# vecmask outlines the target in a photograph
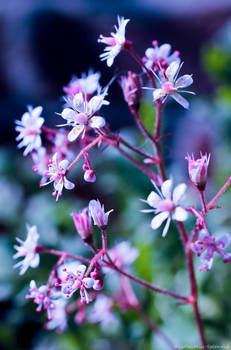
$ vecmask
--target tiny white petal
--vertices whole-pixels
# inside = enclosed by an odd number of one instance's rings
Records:
[[[188,109],[189,107],[189,102],[183,97],[179,94],[175,92],[171,94],[171,97],[181,105],[185,108]]]
[[[69,132],[68,136],[68,140],[71,142],[72,142],[77,139],[79,135],[80,135],[84,128],[84,126],[82,125],[80,126],[76,126]]]
[[[166,72],[165,73],[169,81],[174,81],[174,78],[178,70],[180,65],[179,61],[173,61],[166,70]]]
[[[175,84],[175,87],[178,88],[184,88],[189,86],[193,83],[193,79],[192,79],[191,75],[184,75],[177,79],[177,80]]]
[[[159,195],[153,191],[149,194],[149,195],[147,199],[147,203],[152,207],[154,208],[156,207],[158,203],[161,199]]]
[[[181,222],[186,220],[188,218],[188,214],[186,210],[184,208],[180,207],[176,207],[176,208],[173,215],[173,219],[177,221],[181,221]]]
[[[164,197],[169,199],[170,198],[171,198],[172,182],[172,180],[170,179],[168,180],[166,180],[161,186],[161,190]]]
[[[89,126],[91,126],[93,128],[101,128],[105,126],[105,121],[103,117],[97,116],[92,117],[89,121]]]
[[[186,184],[182,183],[183,184],[180,184],[174,189],[173,194],[173,200],[175,204],[178,204],[179,200],[180,201],[184,194],[187,188]]]
[[[158,100],[158,99],[166,96],[166,94],[163,89],[154,89],[153,93],[153,97],[154,101]]]
[[[168,218],[169,214],[169,212],[163,212],[157,215],[152,219],[151,224],[152,229],[154,229],[154,230],[160,227],[163,222]]]

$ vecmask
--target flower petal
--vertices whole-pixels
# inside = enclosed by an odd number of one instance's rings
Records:
[[[76,126],[69,132],[68,136],[68,140],[71,142],[72,142],[76,139],[77,139],[79,135],[80,135],[84,128],[84,125],[79,125],[81,126]]]
[[[184,208],[180,207],[176,207],[176,208],[173,215],[173,219],[177,221],[181,221],[180,222],[184,221],[188,218],[188,214],[186,210]]]
[[[159,195],[153,191],[149,194],[149,195],[147,199],[147,202],[151,207],[156,208],[156,207],[158,203],[161,199]]]
[[[84,277],[83,282],[84,287],[88,288],[92,288],[94,284],[95,280],[92,278],[87,277],[89,278],[85,278]]]
[[[172,180],[170,179],[168,180],[167,180],[162,184],[161,189],[162,193],[164,197],[170,199],[171,197],[172,184]]]
[[[192,76],[187,74],[185,75],[184,75],[177,79],[176,84],[175,82],[175,87],[178,88],[184,88],[190,86],[193,82]]]
[[[151,226],[153,230],[154,230],[160,227],[163,222],[164,221],[168,218],[169,214],[169,212],[163,212],[159,214],[154,217],[151,222]]]
[[[70,108],[65,108],[62,112],[61,114],[62,118],[66,119],[68,121],[75,121],[76,116],[76,112]]]
[[[179,200],[180,201],[184,194],[187,188],[186,184],[182,183],[177,186],[176,187],[173,192],[173,200],[175,204],[178,204]]]
[[[167,235],[171,220],[170,215],[169,218],[168,218],[163,231],[162,236],[163,237],[165,237]]]
[[[79,112],[84,113],[85,111],[85,103],[83,98],[83,94],[82,93],[78,93],[74,96],[73,101],[73,105],[75,109]]]
[[[175,92],[171,94],[171,97],[181,105],[185,108],[188,109],[189,107],[189,102],[183,97],[179,94]]]
[[[101,127],[105,126],[105,121],[103,117],[97,116],[92,117],[89,121],[89,126],[91,126],[93,128],[103,128]]]
[[[68,178],[64,177],[64,187],[68,190],[72,190],[75,186],[75,184],[68,180],[66,179]]]
[[[166,43],[167,44],[162,44],[159,48],[158,56],[162,58],[167,58],[169,56],[171,49],[171,45]]]
[[[173,82],[174,80],[175,75],[176,75],[180,65],[180,62],[178,61],[173,61],[166,70],[166,72],[165,73],[169,81]]]
[[[78,277],[78,278],[83,277],[86,270],[86,266],[84,265],[79,265],[76,272]]]
[[[161,89],[154,89],[153,93],[153,97],[154,101],[158,100],[159,98],[164,97],[166,96],[165,92]]]

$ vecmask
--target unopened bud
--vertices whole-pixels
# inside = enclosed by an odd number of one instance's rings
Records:
[[[95,182],[96,180],[96,174],[94,170],[90,169],[91,170],[86,170],[84,174],[84,180],[87,182]]]
[[[92,234],[93,230],[91,222],[91,219],[87,212],[87,208],[85,208],[79,213],[72,213],[71,215],[73,218],[76,229],[78,233],[86,245],[88,245],[92,243]]]
[[[138,79],[136,74],[131,72],[129,70],[127,76],[122,76],[120,80],[120,84],[123,91],[124,98],[126,102],[127,102],[129,107],[137,108],[138,110],[141,97],[141,89],[139,79]]]
[[[204,191],[206,186],[207,180],[207,172],[210,159],[210,154],[208,157],[207,154],[203,155],[201,153],[201,158],[199,158],[195,160],[193,154],[191,158],[189,155],[185,158],[188,160],[188,169],[189,175],[191,180],[194,184],[200,191]]]

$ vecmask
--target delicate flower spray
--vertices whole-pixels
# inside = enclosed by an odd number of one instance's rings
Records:
[[[119,78],[125,102],[139,130],[145,139],[152,147],[153,153],[148,153],[111,130],[106,118],[101,115],[101,108],[110,102],[109,84],[104,90],[99,85],[100,73],[89,70],[88,74],[83,73],[80,78],[74,77],[64,88],[66,103],[60,115],[65,122],[62,126],[68,129],[49,128],[44,125],[45,120],[41,117],[42,107],[28,107],[28,111],[16,123],[17,139],[19,148],[25,147],[23,156],[31,155],[33,162],[32,169],[42,177],[41,186],[53,183],[53,194],[58,202],[64,188],[70,190],[76,186],[66,178],[72,173],[72,168],[82,162],[83,179],[88,182],[89,192],[96,180],[96,173],[92,168],[91,151],[96,148],[106,147],[115,149],[145,176],[148,184],[152,181],[154,189],[143,202],[152,207],[141,211],[155,215],[151,221],[151,229],[155,231],[164,224],[162,234],[164,238],[174,225],[176,225],[184,250],[188,271],[190,291],[187,295],[160,287],[141,278],[132,273],[132,265],[139,255],[139,250],[128,241],[120,242],[113,246],[108,241],[108,235],[111,225],[117,225],[117,221],[112,209],[107,211],[101,201],[93,199],[81,210],[75,211],[71,214],[77,233],[90,252],[88,258],[64,251],[51,249],[38,244],[39,234],[36,226],[27,226],[27,236],[25,241],[17,238],[19,244],[14,246],[17,251],[13,258],[22,258],[14,267],[19,267],[20,276],[29,269],[38,267],[41,254],[50,254],[58,258],[46,281],[38,287],[33,277],[26,299],[33,299],[38,311],[45,310],[48,320],[45,324],[46,329],[62,332],[68,327],[68,315],[75,313],[75,321],[79,323],[85,322],[107,324],[119,322],[114,309],[115,304],[123,313],[130,309],[135,310],[151,330],[162,339],[163,344],[162,348],[176,349],[177,339],[172,339],[153,322],[138,299],[133,288],[134,284],[175,299],[181,305],[190,304],[195,318],[195,328],[193,338],[196,339],[196,333],[203,349],[208,348],[198,300],[197,284],[192,251],[202,260],[200,270],[211,271],[215,255],[219,255],[225,263],[231,261],[231,253],[225,249],[230,241],[230,236],[226,234],[217,239],[210,232],[210,228],[207,222],[207,213],[216,207],[215,204],[231,184],[231,176],[212,199],[207,203],[204,194],[207,182],[210,157],[202,154],[197,160],[192,156],[187,155],[189,178],[198,191],[201,201],[201,205],[184,206],[182,201],[187,189],[186,185],[182,183],[173,188],[173,180],[168,177],[161,150],[162,137],[161,128],[163,118],[162,111],[169,96],[185,108],[189,108],[189,102],[181,94],[191,92],[185,89],[193,83],[192,75],[186,74],[178,78],[182,64],[178,50],[171,52],[170,44],[159,45],[157,41],[153,41],[153,47],[145,49],[145,57],[141,58],[134,49],[132,42],[126,39],[125,31],[129,20],[118,16],[118,24],[109,37],[100,35],[98,42],[107,45],[100,57],[110,67],[119,53],[124,49],[139,65],[140,69],[136,72],[129,71]],[[139,110],[143,89],[151,87],[142,85],[141,76],[143,81],[150,80],[155,112],[155,122],[153,135],[144,125]],[[115,291],[107,291],[107,274],[113,280],[116,273],[119,277],[119,282]],[[188,231],[187,221],[190,215],[194,226]],[[88,317],[88,303],[93,303],[90,313]],[[168,235],[176,234],[176,229]],[[95,240],[100,234],[101,240]],[[162,244],[167,244],[167,237]],[[100,152],[103,159],[104,153]]]

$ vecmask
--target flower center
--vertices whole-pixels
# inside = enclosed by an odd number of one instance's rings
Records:
[[[164,200],[163,200],[158,203],[157,209],[162,212],[166,211],[170,212],[174,210],[175,206],[173,201],[168,199]]]
[[[86,125],[88,121],[88,116],[84,113],[79,113],[76,117],[76,122],[81,125]]]
[[[166,82],[162,84],[162,89],[163,89],[165,93],[169,94],[174,92],[175,88],[174,84],[171,82]]]

